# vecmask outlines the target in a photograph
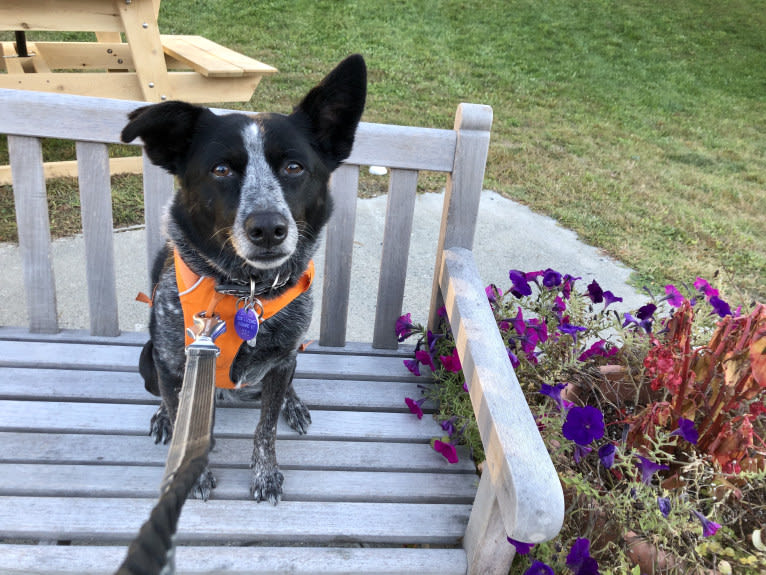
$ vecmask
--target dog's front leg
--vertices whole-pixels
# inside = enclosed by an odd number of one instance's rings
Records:
[[[281,499],[283,476],[277,465],[275,446],[278,420],[286,392],[294,374],[296,365],[296,357],[294,353],[288,359],[269,371],[263,379],[262,403],[260,419],[255,432],[252,459],[251,495],[257,501],[269,500],[276,505]]]

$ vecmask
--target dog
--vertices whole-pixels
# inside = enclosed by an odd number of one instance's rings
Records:
[[[305,434],[311,421],[309,411],[292,387],[298,349],[310,324],[312,309],[311,274],[318,238],[333,210],[328,186],[330,175],[350,154],[366,98],[366,64],[360,54],[347,57],[304,97],[291,114],[217,115],[209,109],[174,100],[143,107],[131,112],[120,137],[126,143],[140,138],[151,161],[176,176],[179,186],[164,216],[168,242],[155,259],[152,275],[153,291],[149,328],[150,338],[142,352],[139,368],[147,389],[161,396],[161,405],[151,422],[151,434],[156,442],[166,443],[172,434],[185,367],[185,328],[192,327],[180,300],[204,281],[234,300],[234,308],[250,310],[265,317],[257,326],[257,337],[236,334],[242,326],[227,319],[227,337],[234,337],[231,366],[217,364],[216,384],[252,394],[255,387],[260,391],[261,413],[255,432],[252,458],[251,495],[257,501],[280,502],[284,477],[278,467],[275,450],[276,424],[281,411],[293,429]],[[207,469],[191,494],[206,500],[215,486],[215,477]],[[281,303],[270,317],[263,311],[273,302]],[[195,312],[206,311],[203,295]]]

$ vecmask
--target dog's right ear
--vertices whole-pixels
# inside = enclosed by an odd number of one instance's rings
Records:
[[[122,131],[121,136],[122,141],[128,143],[139,137],[144,143],[147,154],[153,163],[167,170],[173,174],[178,174],[180,160],[185,157],[190,145],[195,128],[200,117],[204,113],[212,113],[205,108],[178,101],[169,101],[136,109],[129,114],[129,122]]]

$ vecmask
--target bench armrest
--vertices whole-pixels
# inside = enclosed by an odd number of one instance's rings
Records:
[[[493,315],[471,251],[461,248],[445,249],[440,278],[440,285],[486,454],[486,461],[483,473],[488,474],[498,503],[506,533],[515,539],[526,542],[541,542],[555,537],[563,524],[564,502],[561,484],[512,367]]]

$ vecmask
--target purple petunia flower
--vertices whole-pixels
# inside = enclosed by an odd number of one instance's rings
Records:
[[[503,295],[501,290],[494,284],[489,284],[485,289],[486,294],[488,299],[490,303],[496,303],[497,299]]]
[[[590,348],[582,353],[577,359],[582,362],[587,361],[590,357],[595,356],[610,357],[618,353],[618,349],[615,347],[611,347],[606,350],[604,346],[608,343],[604,340],[598,340],[592,344]]]
[[[396,332],[396,336],[399,341],[403,341],[415,333],[415,327],[412,322],[412,314],[407,313],[397,318],[395,328]]]
[[[448,371],[457,373],[462,369],[460,361],[456,347],[450,356],[440,356],[439,358],[444,368]]]
[[[693,287],[703,294],[704,294],[707,300],[710,300],[710,298],[719,296],[719,291],[711,287],[707,280],[698,276],[693,284]]]
[[[556,287],[560,285],[562,280],[562,277],[560,273],[548,267],[543,274],[543,278],[542,282],[545,287],[550,288]]]
[[[441,441],[437,439],[433,443],[433,449],[445,457],[449,463],[453,464],[458,462],[458,457],[455,446],[450,443]]]
[[[431,355],[427,352],[423,350],[417,350],[414,355],[416,360],[420,363],[429,367],[433,372],[435,369]]]
[[[573,457],[575,464],[579,464],[582,458],[586,457],[593,449],[589,447],[581,445],[575,443],[573,453]]]
[[[683,303],[686,299],[684,297],[674,285],[669,284],[665,286],[665,291],[666,295],[665,298],[671,306],[675,308],[679,308]]]
[[[419,362],[414,359],[403,360],[405,367],[412,373],[417,376],[421,375],[419,368]]]
[[[516,369],[520,366],[520,361],[513,351],[509,348],[506,348],[507,353],[510,361],[513,368]]]
[[[554,571],[551,567],[544,563],[535,559],[528,569],[524,571],[523,575],[555,575]]]
[[[570,568],[576,575],[599,575],[598,565],[595,559],[591,557],[589,551],[590,541],[586,538],[578,538],[573,545],[566,559],[566,566]]]
[[[569,323],[569,317],[565,316],[561,322],[558,327],[559,331],[563,333],[571,336],[576,343],[577,339],[577,334],[583,332],[587,331],[587,328],[580,326],[574,325]]]
[[[692,509],[692,512],[699,520],[702,524],[703,530],[702,537],[709,537],[714,535],[721,527],[721,525],[717,523],[706,518],[703,514],[698,511]]]
[[[599,458],[603,466],[607,469],[611,468],[614,464],[616,449],[615,445],[611,443],[606,443],[599,448],[598,453]]]
[[[692,420],[682,418],[678,419],[679,428],[672,432],[670,435],[679,435],[689,442],[696,445],[698,441],[699,435]]]
[[[441,428],[451,437],[455,433],[456,429],[454,425],[456,418],[455,416],[442,421],[440,423]]]
[[[508,542],[515,547],[516,551],[519,555],[527,555],[535,545],[535,544],[521,542],[511,538],[507,537]]]
[[[565,275],[562,279],[562,295],[564,299],[569,299],[571,294],[572,289],[575,281],[581,279],[581,277],[574,277],[569,274],[565,274]]]
[[[422,419],[423,416],[422,405],[426,400],[426,397],[419,400],[414,400],[409,397],[405,397],[405,402],[408,407],[412,413],[416,415],[418,419]]]
[[[648,303],[638,309],[636,313],[636,317],[640,320],[644,321],[650,319],[653,315],[657,308],[656,304]]]
[[[669,498],[661,497],[657,497],[657,501],[659,509],[663,516],[667,518],[671,510],[671,504]]]
[[[649,485],[651,482],[653,474],[660,470],[666,470],[670,468],[666,465],[658,464],[640,455],[636,455],[639,461],[636,465],[639,467],[642,476],[641,479],[642,483]]]
[[[524,296],[529,296],[532,292],[531,287],[529,284],[525,273],[518,270],[510,270],[509,277],[513,285],[510,291],[515,297],[520,298]]]
[[[562,428],[564,437],[582,446],[586,446],[595,440],[603,437],[605,428],[603,415],[600,410],[592,406],[586,406],[582,407],[573,407],[567,412],[567,416]]]
[[[538,392],[549,397],[555,402],[561,412],[564,410],[564,401],[561,395],[562,390],[566,388],[568,384],[566,383],[560,383],[555,385],[551,385],[543,383],[542,382],[540,391]]]
[[[722,318],[728,315],[733,315],[731,310],[729,304],[717,296],[713,296],[708,299],[709,304],[713,307],[714,312],[720,317]]]
[[[618,303],[623,301],[622,297],[615,296],[611,291],[608,290],[603,292],[603,296],[605,304],[604,309],[613,303]]]
[[[587,287],[588,296],[593,303],[599,303],[603,301],[603,291],[598,282],[594,279]]]
[[[553,303],[552,308],[553,312],[560,317],[563,312],[566,311],[566,304],[560,296],[556,296]]]

